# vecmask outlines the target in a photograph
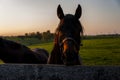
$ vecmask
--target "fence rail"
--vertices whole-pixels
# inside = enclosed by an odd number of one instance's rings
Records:
[[[67,66],[61,65],[63,66],[57,65],[37,65],[37,64],[35,65],[29,64],[30,65],[26,64],[3,64],[1,65],[0,66],[0,80],[120,80],[120,66]]]

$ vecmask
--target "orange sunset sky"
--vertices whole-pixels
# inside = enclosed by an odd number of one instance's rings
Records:
[[[103,34],[108,34],[119,33],[120,35],[120,0],[0,0],[0,36],[15,35],[21,35],[26,33],[40,31],[38,32],[43,32],[47,30],[49,30],[52,32],[54,32],[59,22],[59,20],[57,17],[56,11],[58,4],[61,4],[61,8],[62,7],[65,14],[72,13],[70,14],[74,14],[76,9],[79,3],[82,7],[82,16],[80,19],[81,22],[84,28],[84,34],[90,35]]]

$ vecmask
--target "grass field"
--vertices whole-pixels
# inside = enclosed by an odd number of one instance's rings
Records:
[[[120,38],[105,38],[107,39],[103,38],[105,39],[96,39],[84,40],[82,41],[83,45],[81,48],[80,53],[80,55],[82,59],[83,65],[120,65]],[[47,43],[34,45],[28,46],[31,48],[43,48],[47,50],[48,50],[49,54],[50,53],[53,47],[53,43],[51,42]]]
[[[115,37],[111,38],[105,37],[107,38],[103,37],[105,38],[99,38],[95,39],[97,38],[87,39],[82,41],[83,45],[80,50],[80,54],[78,55],[80,55],[82,59],[83,65],[120,65],[120,37]],[[45,49],[50,53],[53,47],[53,42],[43,43],[41,41],[41,44],[38,40],[36,42],[36,39],[29,39],[31,40],[26,39],[28,40],[16,40],[19,41],[23,41],[23,45],[24,43],[27,44],[31,41],[33,41],[35,43],[39,42],[40,43],[32,45],[28,44],[31,46],[27,46],[32,49],[35,48],[43,48]],[[0,59],[0,63],[4,63],[1,61]]]

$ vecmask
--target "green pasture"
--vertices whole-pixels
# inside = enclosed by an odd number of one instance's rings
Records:
[[[80,50],[80,54],[78,55],[80,55],[82,59],[83,65],[120,65],[120,38],[108,38],[110,39],[106,38],[107,39],[103,38],[105,39],[92,39],[84,40],[82,41],[83,45]],[[43,48],[45,49],[50,53],[53,47],[53,42],[49,42],[49,43],[40,44],[28,46],[31,48]]]
[[[82,45],[80,50],[79,54],[80,53],[79,55],[81,56],[83,65],[120,65],[120,37],[107,38],[107,37],[105,38],[99,38],[97,39],[95,38],[82,40],[83,47]],[[30,46],[27,46],[32,49],[35,48],[43,48],[45,49],[50,53],[53,47],[53,42],[45,42],[47,43],[43,42],[45,43],[38,41],[40,40],[34,39],[29,39],[23,40],[25,39],[18,39],[20,40],[14,39],[19,42],[19,41],[24,43]],[[1,61],[0,59],[0,63],[4,63]],[[31,43],[33,45],[30,45]],[[30,41],[30,44],[29,43]]]

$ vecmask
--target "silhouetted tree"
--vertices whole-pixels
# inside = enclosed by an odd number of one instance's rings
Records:
[[[28,37],[29,36],[28,33],[25,33],[25,37]]]
[[[47,32],[43,32],[41,33],[37,31],[38,32],[26,33],[25,33],[24,37],[29,38],[37,38],[41,40],[48,41],[53,39],[54,38],[54,34],[50,32],[50,30],[45,31]]]
[[[50,32],[50,30],[47,31],[42,33],[42,37],[43,35],[42,39],[45,40],[49,41],[50,40],[53,38],[53,34]]]
[[[42,38],[42,34],[40,32],[36,32],[36,37],[41,40]]]

